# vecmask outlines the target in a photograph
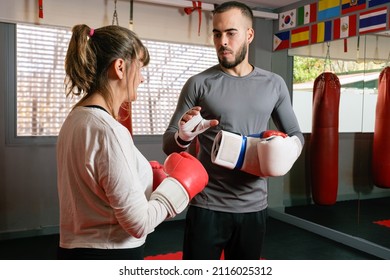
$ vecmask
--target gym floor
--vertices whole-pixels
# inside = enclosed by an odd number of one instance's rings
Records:
[[[378,260],[378,258],[360,251],[320,236],[305,230],[269,217],[268,226],[262,258],[269,260]],[[56,259],[56,251],[59,238],[58,234],[0,241],[0,259],[5,260],[51,260]],[[145,256],[153,256],[163,254],[180,252],[183,238],[184,226],[184,220],[177,220],[175,221],[167,221],[157,227],[155,231],[148,236],[145,252]]]
[[[390,248],[390,197],[355,200],[341,201],[329,206],[323,206],[314,204],[310,205],[286,207],[285,212],[289,214],[343,233],[361,238],[387,248]]]

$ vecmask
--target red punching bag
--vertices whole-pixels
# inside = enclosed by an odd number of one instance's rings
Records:
[[[315,203],[321,205],[331,205],[335,203],[337,198],[338,184],[338,155],[339,139],[338,135],[339,121],[340,82],[337,76],[330,72],[324,72],[318,76],[314,82],[313,93],[313,104],[312,131],[310,141],[310,154],[311,182],[312,198]]]
[[[119,117],[118,119],[120,123],[126,127],[129,131],[131,135],[133,135],[132,122],[132,118],[131,116],[132,112],[131,103],[129,102],[124,102],[121,106],[119,112]]]
[[[373,175],[373,181],[376,186],[383,188],[390,188],[390,67],[386,67],[381,72],[379,76],[378,89],[378,94],[376,108],[375,122],[373,142],[372,169]]]

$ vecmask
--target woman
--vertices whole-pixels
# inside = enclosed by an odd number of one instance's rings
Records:
[[[159,224],[168,217],[172,217],[181,212],[195,194],[201,191],[207,183],[207,173],[198,161],[187,154],[178,154],[166,160],[164,168],[167,175],[158,182],[156,191],[152,190],[153,176],[151,165],[135,146],[128,129],[118,122],[119,109],[123,102],[135,101],[137,96],[137,88],[144,80],[140,69],[149,63],[149,54],[147,49],[133,32],[120,26],[107,26],[95,30],[85,25],[75,25],[65,61],[67,96],[82,95],[81,99],[74,107],[66,119],[58,136],[57,150],[58,185],[60,208],[60,234],[59,259],[143,259],[143,253],[146,236]],[[191,173],[184,175],[186,169],[191,166]],[[199,176],[204,180],[195,180]]]

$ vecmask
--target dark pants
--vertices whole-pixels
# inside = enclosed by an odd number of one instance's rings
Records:
[[[225,259],[230,260],[259,260],[261,256],[261,251],[266,229],[267,209],[258,212],[246,213],[231,213],[214,211],[193,206],[190,206],[187,211],[183,250],[183,259],[188,260],[197,260],[220,259],[223,250]]]
[[[61,260],[144,260],[144,245],[138,248],[124,249],[103,249],[85,248],[81,248],[67,249],[59,247],[58,250],[58,259]]]

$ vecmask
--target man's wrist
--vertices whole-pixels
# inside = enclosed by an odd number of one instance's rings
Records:
[[[182,145],[185,146],[189,145],[191,142],[192,141],[186,141],[181,139],[179,135],[177,135],[177,142]]]
[[[186,148],[190,145],[191,141],[185,141],[179,137],[179,133],[177,131],[175,134],[175,138],[174,136],[176,142],[180,147],[185,149]]]

